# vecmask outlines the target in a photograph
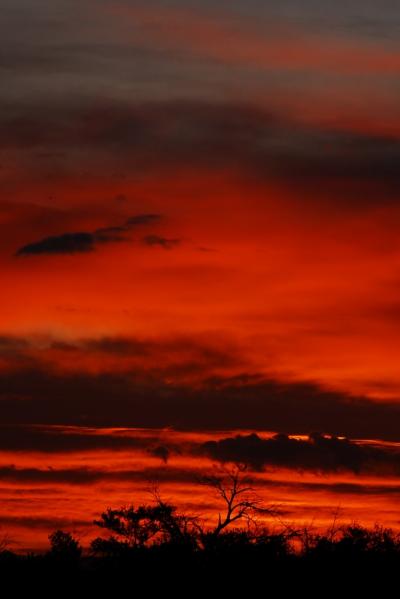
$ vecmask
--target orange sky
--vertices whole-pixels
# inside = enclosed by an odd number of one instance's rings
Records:
[[[398,9],[349,3],[343,8],[307,0],[301,6],[293,0],[262,5],[256,0],[213,3],[207,0],[96,3],[84,0],[74,12],[67,0],[26,2],[20,13],[6,0],[0,34],[2,41],[0,115],[0,420],[2,426],[41,425],[161,428],[185,430],[267,430],[305,435],[315,432],[400,442],[399,305],[400,142]],[[142,488],[144,481],[95,483],[80,487],[20,487],[1,479],[2,519],[31,546],[43,543],[53,491],[58,496],[60,517],[81,522],[78,502],[86,496],[93,512]],[[297,487],[295,507],[286,480],[298,482],[298,468],[289,464],[274,489],[294,519],[307,518],[314,506],[327,514],[338,505],[332,472],[325,488]],[[377,494],[346,494],[347,515],[395,524],[394,493],[381,488]],[[40,466],[41,457],[22,445],[4,448],[3,464]],[[17,519],[36,512],[38,501],[46,525],[19,524]],[[100,457],[111,471],[118,456],[110,450]],[[184,497],[189,487],[178,481],[169,492]],[[76,452],[75,458],[85,465],[99,456]],[[339,475],[363,484],[360,473],[346,471]],[[383,471],[381,476],[389,486],[398,474]],[[191,454],[189,470],[205,465]],[[65,459],[55,453],[48,465],[54,467]],[[146,465],[150,457],[131,457]]]

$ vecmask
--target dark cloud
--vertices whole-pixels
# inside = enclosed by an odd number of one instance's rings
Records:
[[[0,376],[0,421],[4,424],[51,424],[101,426],[163,427],[168,426],[185,429],[214,429],[218,430],[247,429],[307,434],[312,430],[355,438],[378,438],[400,441],[398,427],[400,407],[396,402],[372,401],[364,397],[327,389],[314,382],[287,382],[255,373],[245,373],[232,377],[220,373],[245,368],[240,351],[226,339],[194,339],[180,338],[140,339],[125,337],[89,338],[66,344],[56,340],[37,340],[3,336],[0,341],[0,350],[3,366]],[[119,359],[118,371],[85,372],[84,363],[93,353],[97,354],[101,365],[101,354]],[[59,356],[52,352],[64,352],[76,354],[76,368],[70,372],[58,369]]]
[[[19,337],[16,337],[0,335],[0,353],[7,352],[21,351],[29,347],[28,341]]]
[[[141,104],[132,105],[117,103],[102,106],[68,107],[62,104],[44,109],[43,105],[27,107],[3,106],[0,122],[1,143],[3,147],[78,147],[82,145],[102,149],[113,147],[118,150],[129,151],[141,150],[142,156],[148,159],[152,155],[158,160],[162,156],[169,161],[197,155],[200,149],[214,151],[223,147],[229,150],[229,142],[234,143],[231,153],[239,150],[239,143],[247,140],[247,144],[254,139],[259,127],[264,132],[276,127],[275,117],[250,106],[218,103],[194,102],[149,102],[145,105]]]
[[[128,226],[132,226],[152,224],[160,220],[161,216],[160,214],[141,214],[134,216],[127,219],[126,223]]]
[[[160,458],[166,465],[170,457],[171,453],[171,452],[170,448],[164,445],[159,445],[157,446],[149,449],[149,453],[154,456]]]
[[[65,106],[53,107],[46,111],[39,107],[5,107],[0,118],[0,137],[3,148],[11,147],[58,148],[70,148],[70,161],[76,151],[80,167],[82,158],[78,151],[83,147],[90,147],[95,167],[98,154],[105,153],[131,165],[133,159],[137,168],[164,168],[172,165],[217,168],[232,167],[239,173],[249,174],[263,181],[280,180],[286,185],[320,191],[320,185],[326,185],[324,197],[318,194],[320,203],[330,198],[340,201],[340,190],[346,193],[346,204],[376,202],[377,188],[381,191],[380,200],[395,201],[400,193],[400,178],[398,166],[400,159],[400,140],[393,137],[366,132],[358,133],[321,126],[306,125],[274,111],[262,110],[253,105],[187,101],[175,102],[167,102],[127,105],[117,103],[102,107],[70,108]],[[147,224],[157,221],[157,215],[138,215],[137,219],[143,218]],[[336,189],[329,190],[333,182]]]
[[[94,247],[94,237],[92,234],[84,232],[79,232],[75,233],[67,233],[57,236],[51,236],[38,241],[26,245],[17,250],[16,255],[19,256],[25,256],[43,254],[68,254],[88,252],[93,251]]]
[[[0,355],[11,371],[17,368],[36,368],[41,371],[46,365],[49,370],[59,359],[54,352],[76,354],[76,364],[98,353],[99,360],[104,356],[117,358],[124,359],[127,370],[136,364],[145,372],[150,373],[155,377],[167,376],[182,380],[189,376],[201,378],[220,369],[236,367],[244,364],[238,347],[231,341],[227,350],[226,338],[189,338],[184,336],[162,337],[155,339],[117,336],[77,339],[74,343],[50,338],[36,338],[24,339],[4,336],[0,346]]]
[[[0,469],[0,480],[5,482],[20,483],[51,483],[55,484],[64,483],[75,484],[79,485],[84,484],[94,483],[101,479],[101,473],[96,471],[92,471],[86,468],[64,469],[59,470],[51,468],[44,469],[30,468],[17,468],[13,466],[2,466]]]
[[[335,482],[329,477],[322,478],[317,482],[315,480],[291,480],[276,478],[270,478],[265,470],[261,477],[258,472],[253,472],[253,475],[249,469],[247,479],[252,486],[265,489],[271,491],[277,489],[281,492],[284,490],[293,493],[299,492],[314,493],[333,493],[337,495],[360,495],[373,496],[400,495],[400,484],[386,483],[383,476],[379,483],[370,483],[367,478],[359,479],[353,478],[352,482]],[[329,473],[320,471],[325,475]],[[378,472],[373,476],[381,474]]]
[[[16,256],[23,256],[45,254],[66,254],[83,253],[93,251],[97,244],[113,243],[121,241],[128,241],[130,232],[136,227],[146,225],[154,222],[160,219],[162,215],[154,214],[140,214],[128,218],[124,224],[120,226],[114,226],[99,228],[92,232],[85,232],[65,233],[60,235],[47,237],[41,240],[26,245],[17,250]],[[153,245],[158,244],[168,249],[178,242],[178,240],[169,240],[152,234],[148,239],[147,245]]]
[[[31,515],[29,516],[8,515],[0,514],[0,526],[9,527],[7,526],[27,528],[37,530],[45,529],[47,531],[57,529],[68,529],[69,527],[82,526],[86,526],[92,522],[84,520],[64,518],[55,516],[53,517],[43,517]]]
[[[224,462],[242,462],[258,470],[270,467],[282,467],[323,472],[329,472],[350,471],[354,473],[368,472],[400,474],[400,450],[391,448],[357,443],[345,438],[316,434],[309,435],[307,439],[297,439],[281,433],[267,439],[263,438],[256,434],[240,435],[225,438],[218,441],[208,441],[201,446],[199,451],[212,458]]]
[[[127,240],[126,236],[127,228],[120,226],[121,227],[116,226],[112,227],[108,227],[97,229],[93,234],[94,239],[96,243],[102,243],[123,241]]]
[[[51,348],[57,350],[64,352],[75,352],[77,349],[76,345],[62,341],[52,341],[51,344]]]
[[[82,341],[80,345],[89,350],[109,354],[129,356],[147,356],[154,352],[156,344],[149,342],[149,341],[126,337],[103,337],[96,339],[87,339]],[[79,350],[79,346],[75,346],[75,350]]]
[[[196,475],[190,470],[165,468],[165,466],[153,468],[144,468],[136,470],[112,470],[80,467],[82,468],[66,468],[62,469],[50,468],[17,468],[13,466],[2,466],[0,469],[0,481],[11,483],[28,484],[37,485],[41,484],[54,485],[62,484],[77,485],[88,485],[106,482],[141,482],[145,481],[172,482],[196,482]]]
[[[256,434],[228,437],[199,444],[175,438],[172,444],[157,444],[157,434],[145,436],[129,437],[116,432],[94,432],[90,435],[83,429],[75,429],[73,434],[54,426],[41,431],[34,437],[35,428],[29,427],[14,427],[15,439],[2,440],[1,449],[26,451],[45,451],[49,456],[67,451],[129,449],[133,451],[145,451],[150,455],[161,460],[165,466],[147,466],[137,469],[120,469],[103,467],[79,467],[53,468],[46,465],[46,456],[42,460],[43,466],[29,467],[17,467],[13,465],[0,466],[0,481],[16,484],[45,485],[67,484],[76,485],[89,485],[104,482],[135,482],[144,480],[163,482],[194,482],[198,479],[199,471],[195,461],[190,465],[182,468],[167,464],[174,455],[198,458],[200,454],[213,461],[243,463],[248,465],[251,471],[255,471],[251,477],[252,484],[266,488],[283,487],[310,492],[333,492],[337,494],[361,494],[376,495],[390,493],[400,495],[400,485],[365,482],[297,481],[277,480],[256,476],[256,472],[283,468],[327,474],[347,472],[385,478],[389,476],[398,478],[400,474],[400,451],[397,446],[356,441],[313,433],[306,439],[296,439],[280,433],[270,438],[263,438]],[[23,430],[27,439],[23,439]]]
[[[335,482],[293,482],[267,481],[266,486],[287,487],[292,488],[294,492],[298,491],[315,492],[323,492],[334,493],[338,495],[356,495],[373,496],[400,495],[400,485],[386,484],[376,484],[349,482],[333,483]]]
[[[15,370],[3,371],[0,376],[0,419],[5,424],[60,424],[96,426],[173,427],[180,429],[217,429],[221,430],[244,429],[286,431],[307,434],[310,429],[356,438],[378,438],[399,440],[398,424],[400,416],[400,407],[394,403],[374,402],[364,398],[327,390],[314,383],[290,383],[248,375],[232,378],[215,377],[192,385],[183,383],[182,368],[187,366],[183,363],[178,369],[174,364],[163,368],[152,365],[141,368],[128,367],[126,372],[111,373],[61,372],[52,371],[47,362],[19,363]]]
[[[228,351],[223,340],[214,340],[192,339],[182,336],[178,336],[174,338],[164,338],[152,339],[116,336],[89,339],[81,339],[75,346],[75,351],[86,353],[96,352],[115,356],[141,359],[154,368],[155,362],[169,369],[169,373],[172,375],[172,365],[174,363],[175,377],[180,373],[181,375],[188,374],[192,371],[201,375],[213,368],[230,367],[240,365],[242,361],[238,351],[231,342],[231,344]],[[182,356],[186,357],[182,361]]]
[[[127,434],[82,428],[77,429],[73,428],[33,426],[0,426],[0,451],[35,451],[50,454],[54,452],[68,453],[97,450],[136,450],[151,451],[154,447],[159,447],[160,437],[156,432],[144,435]],[[173,445],[169,451],[173,451]]]
[[[100,243],[122,241],[127,240],[126,234],[136,227],[155,223],[161,219],[161,214],[138,214],[127,219],[124,225],[119,226],[107,227],[95,230],[94,235],[96,242]]]
[[[142,241],[145,245],[152,246],[159,246],[167,250],[172,249],[181,243],[181,239],[170,239],[156,235],[148,235],[143,238]]]

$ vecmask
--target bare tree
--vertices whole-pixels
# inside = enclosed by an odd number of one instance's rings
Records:
[[[274,506],[265,507],[262,500],[256,493],[250,483],[249,479],[245,474],[247,466],[243,464],[235,464],[231,466],[220,466],[216,467],[215,472],[210,475],[204,476],[200,479],[200,483],[214,489],[225,504],[225,510],[223,514],[219,513],[217,523],[211,534],[216,537],[229,526],[238,521],[245,520],[248,526],[256,521],[257,516],[262,514],[274,517],[278,514],[278,508]]]

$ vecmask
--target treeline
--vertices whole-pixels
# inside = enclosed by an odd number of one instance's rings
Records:
[[[229,573],[238,580],[249,575],[253,580],[263,573],[275,581],[286,574],[295,575],[298,581],[304,575],[316,576],[324,573],[329,577],[348,577],[357,574],[365,578],[373,574],[388,575],[400,572],[400,536],[392,530],[377,526],[371,529],[355,525],[341,526],[325,533],[315,533],[306,528],[299,530],[284,530],[278,533],[262,529],[257,532],[243,528],[234,528],[217,534],[213,531],[205,533],[193,529],[187,531],[177,526],[173,506],[165,505],[163,509],[170,520],[166,522],[167,528],[160,527],[150,543],[147,539],[154,534],[154,529],[146,524],[146,531],[137,530],[131,540],[127,540],[126,529],[117,530],[122,513],[136,516],[140,511],[140,517],[154,509],[151,505],[106,512],[102,521],[111,518],[113,535],[95,538],[86,549],[71,533],[59,530],[49,535],[50,546],[46,553],[21,555],[5,548],[0,554],[0,576],[12,573],[16,576],[42,577],[57,576],[63,578],[94,575],[96,581],[133,576],[138,581],[146,581],[155,576],[165,581],[190,575],[202,578]]]
[[[115,509],[108,508],[93,524],[102,532],[86,548],[71,532],[56,530],[49,535],[49,549],[45,553],[24,555],[13,552],[6,542],[0,550],[0,575],[10,574],[47,577],[54,574],[67,580],[77,575],[87,576],[94,575],[96,581],[134,576],[136,581],[152,580],[181,579],[189,574],[200,581],[226,573],[238,580],[249,577],[253,580],[266,573],[275,581],[289,573],[297,578],[306,575],[316,576],[324,572],[330,579],[362,573],[364,582],[371,574],[384,573],[388,575],[400,571],[400,534],[379,525],[369,529],[360,525],[339,525],[336,519],[325,533],[281,524],[279,528],[268,529],[262,516],[279,517],[279,510],[274,506],[264,506],[244,477],[242,468],[236,467],[219,475],[205,477],[202,482],[212,488],[223,501],[223,508],[215,525],[205,524],[200,517],[180,512],[174,505],[165,501],[155,491],[152,503]]]

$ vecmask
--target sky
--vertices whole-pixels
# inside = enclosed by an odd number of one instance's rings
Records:
[[[61,523],[82,530],[106,504],[140,500],[149,478],[161,480],[166,493],[185,506],[196,496],[198,509],[218,509],[202,490],[193,491],[194,473],[230,459],[246,462],[267,496],[287,506],[287,517],[306,522],[318,512],[325,523],[339,504],[348,519],[359,513],[366,522],[382,521],[399,528],[395,505],[400,491],[397,443],[400,439],[400,240],[400,4],[392,0],[332,3],[323,0],[139,1],[80,0],[3,0],[0,24],[0,430],[0,530],[14,536],[21,547],[43,546],[48,530]],[[235,445],[234,454],[225,452],[224,438]],[[81,512],[82,499],[87,499],[88,512]]]

